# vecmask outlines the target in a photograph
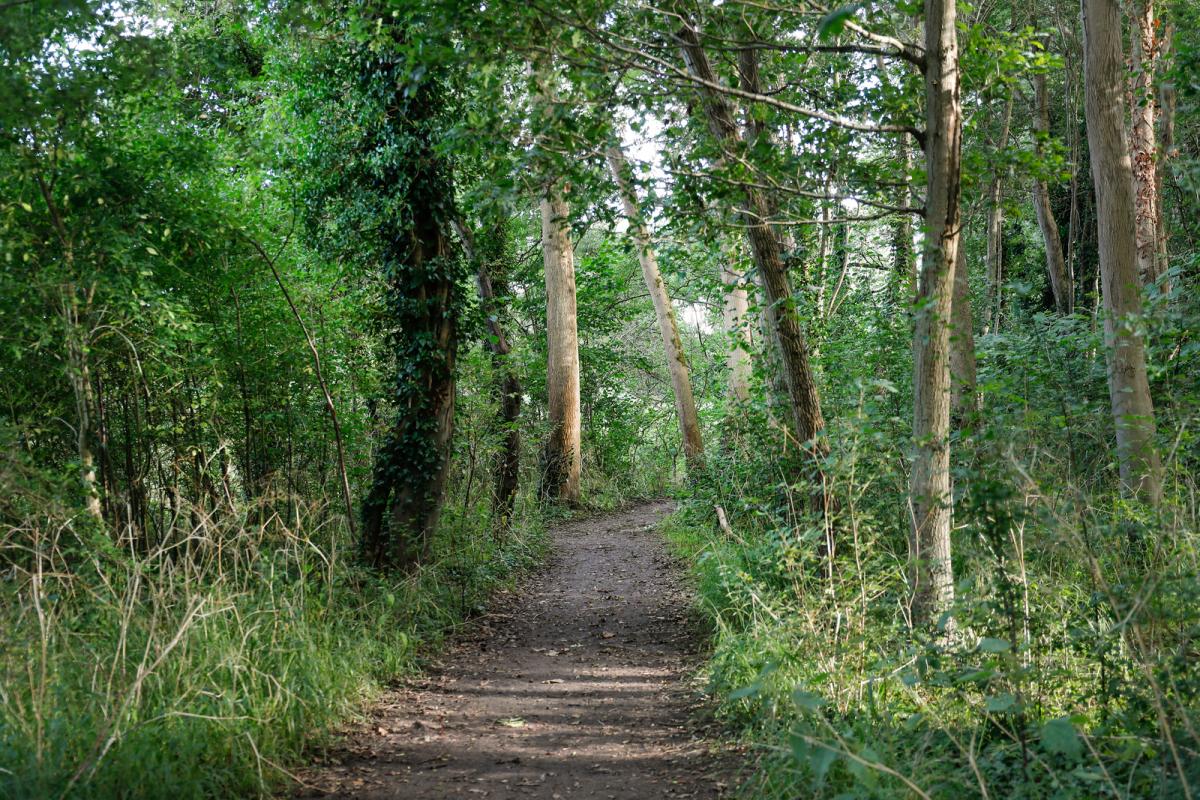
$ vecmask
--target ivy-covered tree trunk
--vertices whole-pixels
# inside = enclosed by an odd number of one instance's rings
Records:
[[[449,467],[455,403],[455,365],[457,345],[458,260],[451,250],[442,220],[433,208],[414,205],[411,238],[390,255],[388,290],[390,308],[398,325],[395,340],[396,373],[392,391],[395,417],[376,456],[371,488],[363,504],[363,547],[369,561],[375,565],[407,569],[426,557],[439,518]],[[437,180],[431,173],[426,188],[436,188]]]
[[[390,388],[379,408],[380,420],[391,418],[376,449],[371,484],[361,506],[361,546],[365,560],[379,568],[407,569],[426,557],[441,509],[451,453],[455,397],[455,369],[464,264],[448,238],[454,216],[452,180],[449,167],[435,149],[445,125],[444,77],[435,70],[412,70],[408,62],[409,32],[398,26],[393,32],[382,31],[374,47],[353,45],[344,50],[332,49],[323,68],[328,88],[321,97],[330,111],[313,134],[312,149],[318,173],[313,176],[308,207],[310,228],[326,248],[383,278],[384,300],[380,322],[388,333],[389,361],[393,372]]]

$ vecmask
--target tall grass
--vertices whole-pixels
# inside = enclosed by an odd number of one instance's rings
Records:
[[[344,527],[322,505],[293,502],[286,520],[265,506],[202,516],[151,546],[127,539],[118,542],[76,518],[50,513],[0,532],[0,725],[0,796],[14,800],[69,797],[196,798],[264,795],[276,788],[313,737],[350,713],[385,682],[413,669],[419,653],[485,600],[488,593],[538,557],[543,540],[535,524],[499,539],[489,535],[485,514],[448,514],[433,559],[417,572],[401,577],[379,577],[355,567]]]

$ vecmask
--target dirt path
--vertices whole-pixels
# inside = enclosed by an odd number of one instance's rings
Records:
[[[655,798],[716,798],[730,780],[727,760],[694,727],[690,705],[693,695],[683,681],[699,658],[687,615],[687,599],[654,525],[671,507],[660,501],[604,516],[567,523],[553,532],[554,552],[549,566],[444,655],[444,666],[419,683],[386,695],[371,721],[348,736],[341,752],[332,753],[330,763],[301,776],[310,786],[301,795],[418,800],[439,798],[651,800]]]

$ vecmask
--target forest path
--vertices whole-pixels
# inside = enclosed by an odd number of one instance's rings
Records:
[[[656,798],[716,798],[729,783],[733,764],[695,726],[691,713],[695,697],[683,681],[700,659],[697,638],[689,623],[687,594],[654,524],[672,509],[669,502],[653,502],[615,513],[568,522],[552,530],[553,552],[546,568],[509,596],[444,654],[441,665],[420,681],[385,695],[367,723],[352,732],[325,765],[306,772],[301,796],[427,800],[436,798],[652,800]]]

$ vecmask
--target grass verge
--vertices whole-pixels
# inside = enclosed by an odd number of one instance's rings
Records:
[[[0,771],[0,797],[18,800],[53,798],[218,798],[267,795],[286,779],[286,769],[320,733],[355,711],[384,683],[415,669],[421,653],[435,646],[449,629],[483,606],[489,594],[540,560],[546,542],[539,522],[527,523],[500,541],[488,533],[486,517],[447,516],[438,538],[435,555],[424,568],[406,577],[380,577],[355,566],[344,529],[319,508],[293,508],[289,516],[257,513],[208,517],[153,547],[132,540],[118,544],[75,520],[45,519],[0,533]]]

